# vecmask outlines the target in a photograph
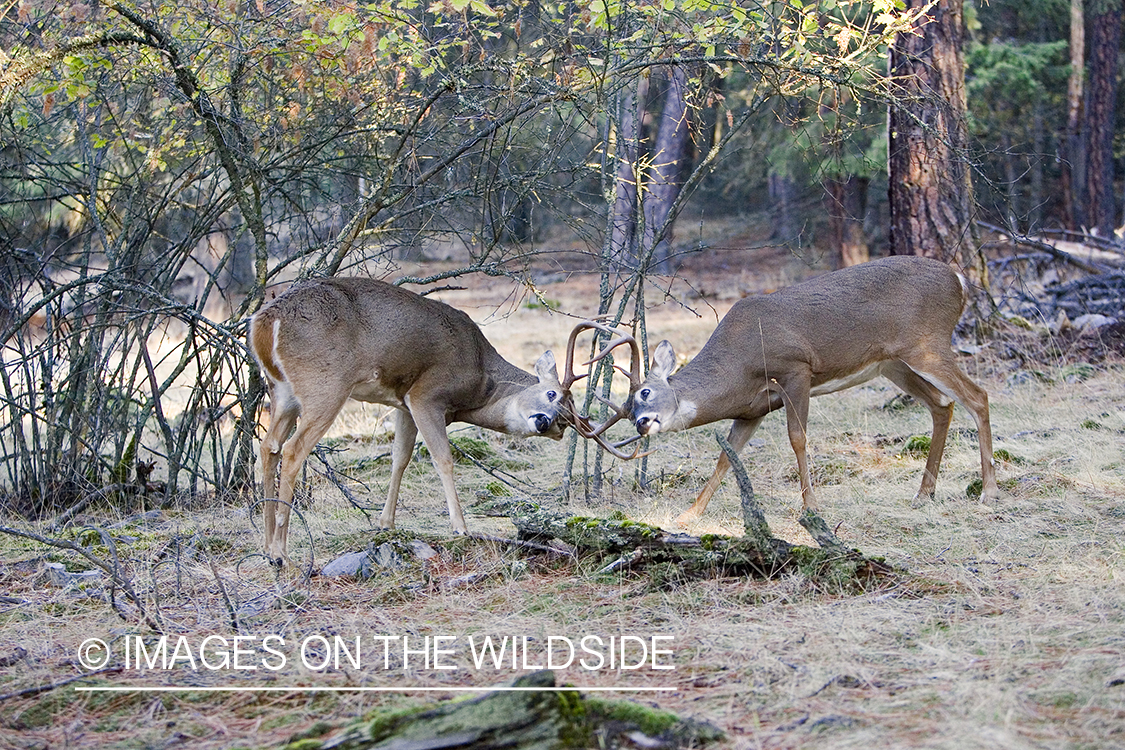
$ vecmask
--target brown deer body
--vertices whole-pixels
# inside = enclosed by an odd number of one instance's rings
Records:
[[[667,340],[658,344],[647,379],[633,393],[630,413],[640,435],[677,431],[725,419],[734,419],[728,439],[736,451],[743,448],[767,413],[785,407],[788,435],[797,460],[804,508],[816,508],[806,454],[806,429],[810,397],[846,389],[882,375],[927,406],[933,419],[933,434],[919,496],[928,497],[933,493],[955,402],[967,408],[977,424],[982,466],[983,498],[1000,497],[994,473],[987,393],[960,371],[951,348],[952,334],[966,303],[965,280],[940,261],[915,257],[890,257],[831,273],[770,294],[745,298],[732,307],[698,355],[674,376],[675,354]],[[699,518],[731,464],[723,454],[692,507],[678,519],[681,523]]]
[[[455,489],[452,455],[445,427],[455,420],[514,435],[562,438],[564,427],[558,416],[567,412],[552,353],[541,355],[534,376],[503,360],[468,315],[447,305],[373,279],[337,278],[300,283],[262,308],[251,320],[249,344],[267,380],[271,403],[271,422],[260,449],[263,468],[265,547],[270,560],[286,564],[288,521],[297,476],[304,461],[326,432],[348,398],[397,408],[390,483],[380,525],[393,529],[399,486],[420,432],[443,486],[454,531],[467,532]]]

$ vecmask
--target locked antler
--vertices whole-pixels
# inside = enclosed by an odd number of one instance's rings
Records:
[[[569,422],[579,434],[588,439],[593,439],[609,453],[625,460],[632,460],[649,453],[640,453],[639,445],[631,454],[619,450],[623,447],[642,439],[639,435],[617,443],[611,443],[602,436],[611,426],[628,415],[627,409],[595,394],[597,399],[608,407],[613,414],[600,424],[591,422],[588,416],[579,414],[570,393],[570,388],[574,382],[589,376],[589,367],[609,354],[620,345],[630,346],[631,363],[629,372],[614,364],[616,369],[628,377],[630,384],[630,397],[640,387],[642,358],[639,346],[632,336],[594,320],[587,320],[576,325],[569,336],[563,378],[561,382],[566,397],[569,401],[570,415]],[[576,341],[579,334],[590,329],[599,330],[617,338],[613,339],[594,357],[583,365],[587,367],[587,372],[580,375],[574,374],[574,358]]]

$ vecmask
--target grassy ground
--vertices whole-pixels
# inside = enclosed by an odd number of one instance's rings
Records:
[[[879,382],[813,401],[809,446],[823,515],[847,543],[884,558],[901,572],[862,592],[832,590],[795,576],[769,581],[724,577],[688,582],[629,568],[601,574],[599,561],[521,550],[500,543],[450,538],[440,488],[426,460],[409,469],[398,523],[439,551],[425,562],[410,552],[407,536],[380,537],[401,563],[364,580],[319,577],[281,582],[259,556],[256,520],[238,500],[203,510],[170,510],[148,517],[102,510],[82,520],[109,529],[124,571],[149,617],[197,653],[206,637],[284,637],[287,663],[275,672],[255,640],[242,660],[258,669],[192,669],[184,658],[171,670],[124,670],[26,695],[85,673],[77,661],[80,643],[93,636],[109,643],[119,667],[127,638],[154,634],[118,589],[110,605],[105,581],[65,586],[52,583],[44,565],[55,560],[74,572],[92,567],[78,555],[2,534],[0,542],[0,748],[269,746],[380,709],[459,695],[450,688],[490,685],[522,670],[472,667],[468,638],[528,637],[534,664],[550,637],[668,636],[675,670],[565,669],[559,679],[583,686],[675,689],[627,697],[713,722],[728,731],[727,747],[1125,748],[1125,477],[1125,396],[1120,365],[1081,367],[1056,359],[1021,367],[985,354],[963,364],[990,392],[1002,484],[1011,497],[988,507],[966,497],[965,488],[980,474],[975,435],[966,412],[958,410],[934,502],[913,503],[925,458],[906,450],[910,437],[929,433],[928,415],[919,406],[894,407],[892,385]],[[618,515],[671,528],[710,472],[718,452],[711,428],[657,439],[647,489],[637,488],[634,465],[608,461],[603,497],[589,499],[578,486],[567,509],[577,514]],[[557,506],[566,443],[512,440],[472,429],[457,429],[456,437],[485,440],[495,476],[470,463],[457,468],[460,491],[474,532],[511,535],[507,520],[473,515],[474,501],[506,491]],[[372,546],[374,519],[350,507],[338,490],[310,471],[311,502],[290,538],[296,557],[322,564],[339,554]],[[800,502],[782,415],[773,415],[742,454],[775,533],[792,541],[810,543],[796,520]],[[572,321],[511,302],[508,317],[483,315],[499,290],[447,294],[472,312],[507,357],[526,367],[545,347],[559,348]],[[381,410],[359,407],[342,416],[330,438],[336,468],[361,481],[348,486],[377,509],[386,485],[388,443],[379,429]],[[686,352],[697,349],[733,297],[701,303],[701,319],[671,304],[650,317],[651,336],[670,338]],[[363,638],[363,665],[316,671],[301,666],[296,646],[310,636]],[[450,637],[449,671],[375,652],[373,636]],[[692,533],[741,533],[737,489],[729,479]],[[430,693],[200,692],[200,687],[433,687]],[[197,688],[189,692],[78,693],[76,685]],[[52,536],[79,540],[107,559],[105,543],[77,527]],[[581,315],[584,296],[567,299],[563,284],[543,288]]]

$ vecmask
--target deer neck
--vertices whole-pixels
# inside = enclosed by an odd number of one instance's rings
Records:
[[[454,416],[454,421],[460,421],[504,433],[516,432],[526,428],[518,412],[516,398],[525,388],[539,381],[536,377],[504,360],[498,353],[486,362],[485,371],[485,378],[487,382],[485,402],[481,406],[457,412]]]
[[[736,384],[738,379],[707,357],[704,350],[667,381],[677,396],[677,405],[672,422],[674,430],[681,430],[732,417],[732,408],[741,401]]]

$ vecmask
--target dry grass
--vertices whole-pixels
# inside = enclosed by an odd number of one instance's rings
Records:
[[[1101,365],[1076,377],[1062,362],[1043,363],[1034,377],[1003,360],[967,363],[991,394],[996,448],[1008,451],[999,475],[1011,498],[986,508],[964,494],[980,470],[971,420],[959,409],[933,503],[913,504],[924,458],[902,451],[909,436],[929,433],[928,415],[919,407],[884,409],[896,390],[880,382],[814,401],[809,433],[823,515],[845,540],[903,570],[884,586],[858,595],[823,589],[798,576],[767,582],[725,577],[676,585],[635,570],[599,575],[595,562],[450,539],[439,485],[428,462],[417,460],[408,473],[399,525],[427,537],[442,553],[426,565],[404,552],[404,565],[363,581],[317,577],[305,582],[278,581],[256,552],[259,534],[243,505],[233,503],[203,512],[172,511],[113,530],[127,574],[168,633],[198,643],[206,636],[281,634],[291,643],[308,635],[529,636],[541,645],[548,636],[674,635],[674,673],[565,670],[563,680],[589,686],[674,686],[678,690],[636,698],[682,714],[708,719],[729,731],[727,746],[739,748],[1081,748],[1125,747],[1125,685],[1113,685],[1125,664],[1125,454],[1125,396],[1120,365]],[[78,693],[68,684],[42,693],[0,699],[0,748],[268,746],[366,713],[448,695],[315,693]],[[130,608],[123,619],[106,603],[101,585],[84,592],[48,584],[40,571],[47,559],[86,569],[79,557],[0,535],[0,693],[8,694],[78,676],[77,644],[94,635],[119,647],[124,636],[149,633]],[[669,528],[705,480],[718,453],[711,428],[659,438],[648,491],[636,489],[634,466],[608,462],[606,498],[574,498],[569,511],[603,515],[614,512]],[[449,687],[492,684],[511,670],[348,669],[319,673],[292,665],[276,673],[179,669],[109,674],[85,684],[199,687],[257,685]],[[799,500],[783,417],[773,416],[743,455],[775,533],[795,541],[808,541],[796,522]],[[313,549],[318,566],[339,553],[368,546],[372,523],[311,471],[313,502],[291,540],[299,560]],[[336,466],[368,484],[349,486],[377,509],[386,485],[385,442],[370,439],[380,412],[369,409],[348,413],[336,426]],[[456,434],[487,439],[517,492],[555,500],[566,444],[527,442],[466,430]],[[525,366],[546,346],[560,347],[571,321],[513,305],[514,315],[484,328],[507,356]],[[737,490],[728,480],[692,533],[740,533]],[[714,324],[672,309],[653,313],[653,334],[694,342]],[[457,474],[465,505],[497,488],[498,478],[464,464]],[[506,520],[473,516],[468,521],[474,531],[510,534]],[[477,289],[474,305],[484,310],[489,296]],[[84,520],[103,525],[118,519],[94,515]]]

